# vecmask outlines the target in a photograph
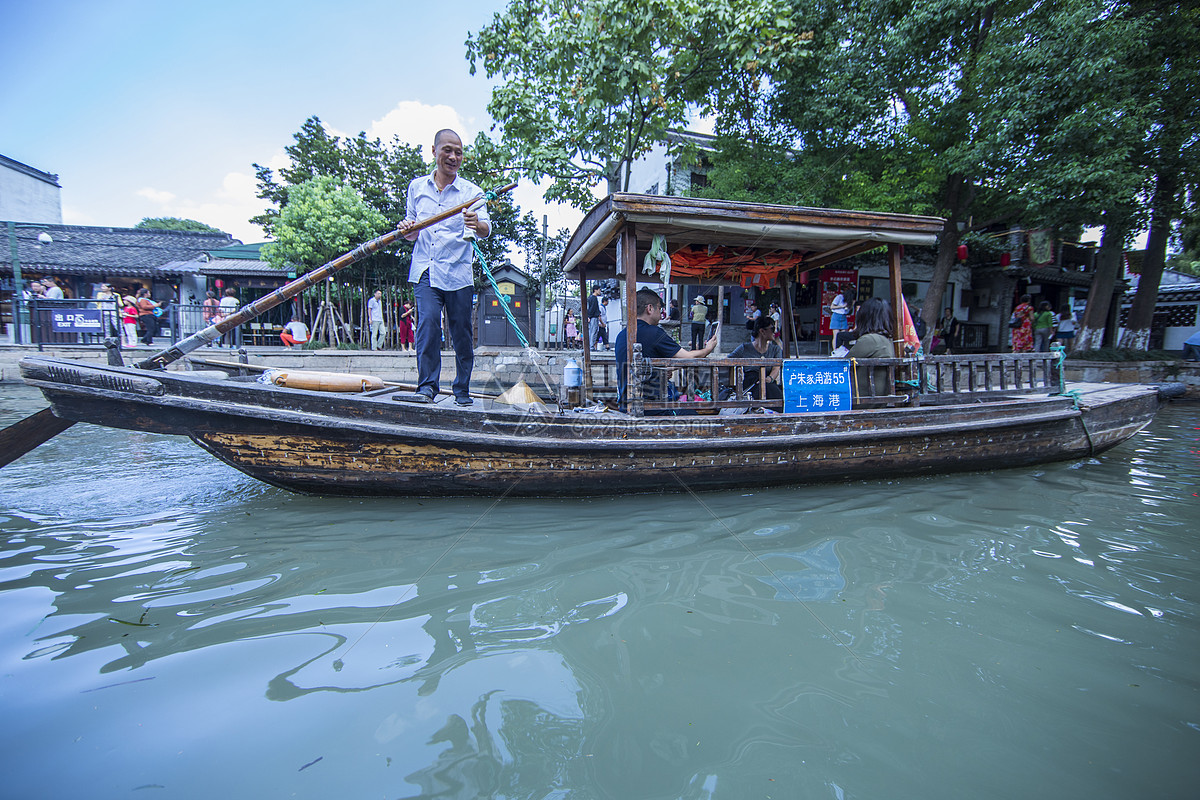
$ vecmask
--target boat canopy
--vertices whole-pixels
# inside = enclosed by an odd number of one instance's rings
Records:
[[[622,264],[638,264],[638,282],[662,282],[662,273],[643,274],[640,267],[656,241],[671,257],[669,283],[746,283],[747,266],[755,273],[804,272],[885,245],[935,245],[946,221],[938,217],[774,205],[668,196],[619,193],[608,196],[589,211],[571,238],[561,260],[567,278],[579,278],[581,269],[588,280],[615,278],[625,274]],[[635,241],[636,252],[619,256],[613,241]]]

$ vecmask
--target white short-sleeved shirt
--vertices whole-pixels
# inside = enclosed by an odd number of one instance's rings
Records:
[[[431,287],[445,291],[453,291],[473,285],[472,263],[473,255],[471,243],[462,239],[464,227],[461,213],[420,231],[414,246],[408,282],[416,284],[429,269]],[[414,179],[407,188],[406,219],[422,220],[483,195],[482,189],[470,181],[460,176],[439,192],[432,174]],[[479,219],[491,225],[485,203],[477,212]]]

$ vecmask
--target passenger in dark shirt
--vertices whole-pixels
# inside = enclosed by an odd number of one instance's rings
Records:
[[[636,293],[637,332],[635,341],[642,346],[643,358],[672,358],[683,359],[707,357],[715,348],[718,340],[719,326],[702,349],[686,350],[668,334],[657,326],[661,318],[662,300],[655,291],[643,289]],[[628,356],[627,332],[623,330],[616,336],[615,353],[619,389],[618,406],[621,411],[626,411],[626,364]],[[660,380],[653,370],[647,370],[646,374],[640,376],[643,399],[652,400],[664,399],[660,397]]]

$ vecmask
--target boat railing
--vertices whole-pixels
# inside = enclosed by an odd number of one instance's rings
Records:
[[[1055,353],[1011,353],[930,356],[922,359],[904,358],[852,359],[851,366],[855,408],[893,407],[944,404],[999,398],[1016,394],[1059,392],[1061,385],[1060,356]],[[769,398],[767,376],[782,365],[783,359],[640,359],[636,353],[634,368],[643,379],[630,382],[628,408],[631,415],[674,413],[718,413],[724,409],[766,409],[781,412],[785,401]],[[756,383],[748,393],[736,390],[757,371]]]

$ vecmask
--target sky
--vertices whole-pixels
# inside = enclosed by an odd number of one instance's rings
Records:
[[[481,131],[494,134],[486,108],[493,85],[481,73],[471,77],[463,43],[506,6],[505,0],[457,0],[452,3],[369,0],[336,3],[307,0],[210,0],[200,3],[133,0],[0,0],[0,154],[59,177],[65,224],[132,227],[146,217],[189,217],[223,230],[246,243],[265,241],[262,230],[247,221],[268,206],[255,197],[254,163],[277,168],[288,164],[284,151],[307,118],[317,115],[330,133],[399,139],[428,148],[436,129],[454,127],[468,144]],[[575,227],[583,213],[561,206],[544,206],[539,189],[526,180],[514,195],[523,210],[549,214],[551,230]]]

